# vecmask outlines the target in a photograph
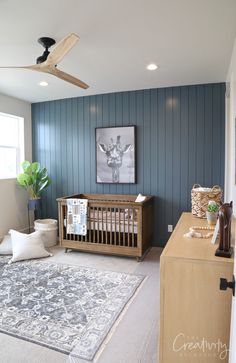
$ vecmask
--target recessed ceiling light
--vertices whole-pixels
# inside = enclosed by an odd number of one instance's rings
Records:
[[[44,87],[48,86],[48,82],[44,81],[42,81],[38,84],[43,87]]]
[[[154,64],[149,64],[146,68],[151,71],[154,70],[156,70],[158,67],[158,65]]]

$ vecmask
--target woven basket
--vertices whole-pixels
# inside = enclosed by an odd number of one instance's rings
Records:
[[[203,191],[199,190],[199,188],[203,188],[198,184],[194,184],[191,192],[192,206],[192,214],[197,217],[202,218],[206,218],[206,211],[208,206],[208,202],[211,200],[215,201],[219,206],[222,198],[222,191],[221,187],[217,185],[213,187],[210,191]]]

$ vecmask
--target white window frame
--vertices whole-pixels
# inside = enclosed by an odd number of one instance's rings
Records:
[[[25,160],[25,151],[24,130],[24,118],[19,116],[6,113],[0,112],[0,117],[2,116],[16,119],[17,120],[18,134],[18,142],[16,146],[0,145],[0,149],[11,149],[16,150],[16,175],[12,176],[8,175],[0,176],[0,180],[12,179],[16,179],[17,174],[21,173],[21,168],[20,164]]]

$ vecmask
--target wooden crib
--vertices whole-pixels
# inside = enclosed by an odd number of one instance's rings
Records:
[[[110,254],[133,256],[139,260],[148,248],[152,237],[152,224],[153,214],[152,207],[153,197],[147,196],[144,202],[139,203],[135,202],[137,195],[125,195],[79,194],[77,195],[67,196],[57,199],[58,205],[59,235],[60,245],[67,250],[72,249]],[[67,234],[67,199],[71,198],[76,199],[88,199],[87,222],[87,233],[85,236],[72,234]]]

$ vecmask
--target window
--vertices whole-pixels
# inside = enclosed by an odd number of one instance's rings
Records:
[[[20,171],[20,164],[24,159],[24,120],[23,118],[8,114],[0,113],[0,179],[15,178]]]

